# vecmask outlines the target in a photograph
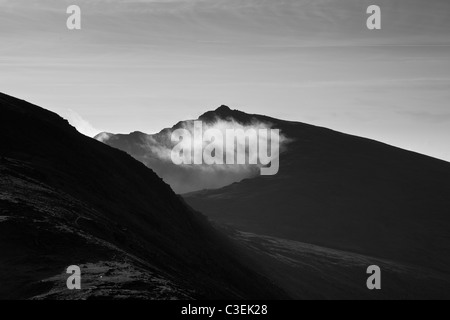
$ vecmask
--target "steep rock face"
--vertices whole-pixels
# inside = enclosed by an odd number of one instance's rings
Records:
[[[0,253],[0,298],[144,298],[157,299],[180,298],[269,298],[286,297],[283,293],[249,268],[245,257],[225,238],[212,229],[202,215],[189,208],[154,172],[124,152],[112,148],[80,134],[63,119],[52,112],[0,93]],[[65,269],[71,265],[79,265],[82,269],[84,290],[73,292],[67,290]]]

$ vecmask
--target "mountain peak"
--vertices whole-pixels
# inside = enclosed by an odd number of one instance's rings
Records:
[[[249,114],[245,112],[236,109],[232,109],[225,105],[221,105],[220,107],[213,111],[206,112],[199,117],[199,121],[200,120],[212,123],[218,120],[218,119],[223,120],[229,120],[231,119],[242,124],[251,124],[255,120],[266,122],[275,122],[281,120],[271,118],[263,115],[255,114]]]
[[[225,105],[221,105],[220,107],[215,110],[215,112],[221,113],[230,112],[232,111],[229,107]]]
[[[213,111],[209,111],[200,116],[199,119],[205,121],[209,122],[213,122],[217,120],[218,119],[226,120],[231,118],[237,121],[244,123],[250,121],[250,115],[247,114],[238,110],[233,110],[227,106],[225,105],[221,105],[220,107]]]

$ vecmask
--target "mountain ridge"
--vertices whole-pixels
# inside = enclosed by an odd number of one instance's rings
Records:
[[[18,99],[0,93],[0,150],[1,154],[0,223],[0,297],[10,299],[34,298],[39,299],[100,299],[141,297],[146,299],[243,298],[277,298],[288,297],[267,279],[252,269],[240,249],[211,227],[204,216],[190,208],[167,184],[150,169],[126,153],[82,135],[56,114]],[[87,290],[70,293],[65,286],[65,267],[80,264]]]
[[[383,258],[396,259],[409,263],[418,263],[424,266],[432,266],[438,270],[448,272],[450,260],[445,252],[450,249],[449,235],[450,223],[448,191],[450,187],[450,162],[405,150],[374,140],[346,134],[320,127],[274,119],[272,123],[293,141],[280,156],[280,169],[278,175],[253,177],[213,190],[204,190],[184,194],[185,200],[195,208],[203,212],[216,222],[230,225],[239,230],[304,242]]]
[[[447,272],[450,259],[445,253],[450,247],[448,231],[450,226],[448,190],[450,190],[450,163],[412,151],[402,149],[385,143],[299,122],[286,121],[219,107],[219,112],[209,111],[198,117],[207,121],[224,120],[228,119],[247,124],[257,121],[270,123],[273,128],[278,128],[291,142],[286,145],[286,149],[280,156],[280,168],[277,175],[265,177],[255,174],[241,177],[220,188],[202,188],[196,191],[182,193],[189,204],[217,223],[229,224],[239,230],[288,239],[388,259],[397,259],[401,262],[417,264]],[[145,150],[138,148],[145,156]],[[186,176],[186,184],[190,177]]]

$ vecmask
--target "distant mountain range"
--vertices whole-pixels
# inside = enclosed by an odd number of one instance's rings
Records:
[[[63,119],[54,113],[4,94],[0,95],[0,299],[202,299],[258,299],[288,298],[288,296],[252,267],[246,255],[228,239],[213,229],[202,215],[194,211],[151,170],[125,153],[80,134]],[[66,286],[66,268],[77,264],[82,270],[82,291],[69,291]]]

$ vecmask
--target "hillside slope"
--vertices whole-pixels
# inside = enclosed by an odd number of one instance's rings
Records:
[[[284,121],[230,110],[222,113],[210,112],[206,114],[210,117],[232,118],[242,122],[269,121],[292,141],[280,158],[280,172],[274,176],[262,176],[244,180],[216,190],[207,190],[184,195],[187,202],[217,222],[231,225],[240,230],[313,244],[423,266],[450,274],[450,163],[397,148],[375,141],[301,123]]]
[[[228,240],[211,228],[204,217],[190,209],[156,174],[124,152],[112,148],[80,134],[64,120],[55,114],[21,100],[0,93],[0,299],[47,299],[144,298],[148,299],[243,298],[275,298],[286,297],[284,293],[248,267],[246,259]],[[67,276],[64,271],[71,265],[79,265],[82,269],[82,291],[70,291],[65,287]]]

